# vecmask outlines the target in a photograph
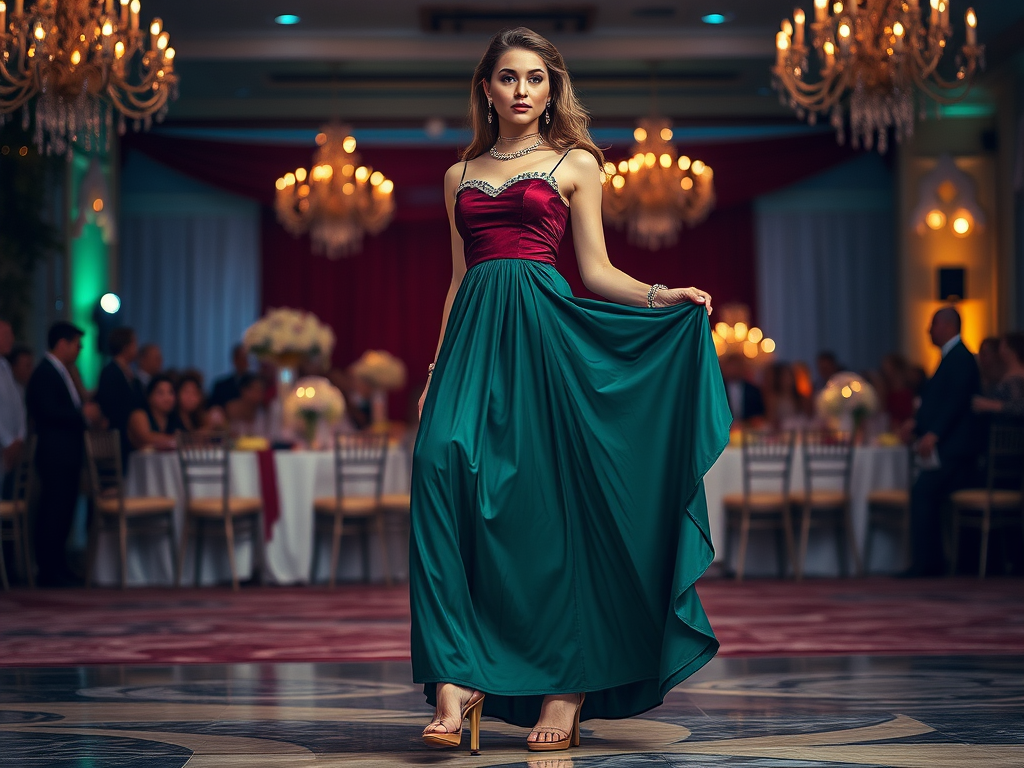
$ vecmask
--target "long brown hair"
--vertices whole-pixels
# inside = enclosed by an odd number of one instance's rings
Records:
[[[548,145],[563,152],[573,147],[584,149],[596,158],[601,167],[604,163],[603,153],[592,140],[588,128],[590,121],[589,115],[576,95],[562,56],[551,42],[528,28],[519,27],[503,30],[492,37],[483,56],[475,69],[471,86],[470,109],[470,121],[474,135],[472,142],[462,153],[462,160],[470,160],[487,152],[494,143],[498,134],[498,121],[487,122],[488,104],[481,80],[490,80],[498,59],[509,50],[516,49],[526,50],[537,54],[544,63],[550,77],[551,122],[547,125],[542,117],[539,123],[539,131]]]

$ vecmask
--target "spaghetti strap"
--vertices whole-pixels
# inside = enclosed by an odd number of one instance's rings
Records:
[[[575,147],[570,147],[562,156],[556,164],[548,174],[552,176],[557,168],[565,158]]]
[[[460,184],[465,180],[468,164],[468,160],[464,162],[464,167],[462,176],[460,180]]]

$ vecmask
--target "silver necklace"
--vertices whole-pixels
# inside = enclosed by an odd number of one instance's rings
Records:
[[[496,146],[492,146],[488,152],[491,156],[500,161],[507,161],[521,157],[534,151],[542,145],[542,140],[539,135],[534,144],[512,152],[501,152],[496,149]]]
[[[540,136],[540,132],[534,132],[536,133],[526,134],[522,136],[514,137],[508,137],[498,136],[496,141],[509,142],[515,142],[524,141],[528,139]]]

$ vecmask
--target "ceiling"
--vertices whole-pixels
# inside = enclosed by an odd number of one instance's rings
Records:
[[[783,17],[792,14],[794,0],[596,0],[558,4],[515,0],[438,3],[392,0],[354,3],[347,0],[250,0],[244,3],[191,0],[143,0],[142,18],[161,17],[176,49],[181,96],[172,106],[169,121],[179,125],[220,125],[305,126],[335,115],[358,125],[393,126],[421,125],[429,118],[441,118],[452,126],[464,122],[470,74],[492,31],[523,23],[550,37],[564,54],[576,85],[598,125],[625,125],[654,106],[683,125],[794,122],[770,86],[769,67],[774,53],[774,33]],[[989,45],[989,59],[1005,59],[1021,48],[1024,37],[1024,3],[1017,0],[975,0],[981,42]],[[274,23],[274,17],[284,12],[298,15],[302,22],[289,28]],[[955,26],[962,36],[964,2],[952,0]],[[722,13],[729,22],[711,27],[700,20],[706,13]],[[812,11],[812,0],[804,0],[805,10]]]

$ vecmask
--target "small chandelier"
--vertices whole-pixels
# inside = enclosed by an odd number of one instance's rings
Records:
[[[127,120],[133,120],[135,129],[149,128],[154,117],[160,122],[166,114],[168,101],[177,97],[177,79],[173,69],[175,53],[159,18],[153,20],[147,34],[139,29],[140,0],[119,0],[119,13],[115,13],[115,0],[37,0],[26,13],[23,0],[16,0],[8,16],[8,0],[0,0],[0,126],[6,122],[8,115],[22,108],[22,128],[29,129],[29,102],[35,98],[35,122],[34,141],[41,154],[66,154],[77,141],[87,150],[109,144],[116,114],[118,134],[125,134]]]
[[[318,146],[312,169],[308,172],[303,168],[287,173],[276,181],[275,208],[279,222],[294,236],[309,231],[314,251],[334,259],[360,251],[365,233],[378,234],[390,223],[394,212],[393,183],[380,172],[360,164],[360,155],[355,152],[356,140],[345,125],[331,124],[323,128],[316,138]]]
[[[667,120],[652,117],[641,120],[634,132],[636,143],[632,148],[633,156],[616,164],[605,163],[605,182],[602,207],[605,218],[620,228],[627,225],[630,242],[654,251],[675,244],[682,225],[695,226],[707,218],[715,203],[712,169],[699,160],[692,160],[687,156],[678,156],[675,147],[670,143],[673,133]]]
[[[776,38],[777,57],[773,72],[773,85],[780,94],[780,99],[813,125],[819,116],[829,113],[840,144],[845,142],[846,132],[843,103],[848,93],[851,146],[872,149],[876,141],[879,153],[887,152],[889,128],[894,128],[897,142],[913,135],[917,92],[938,103],[947,105],[962,100],[970,90],[977,69],[984,66],[984,47],[977,44],[977,16],[971,7],[965,13],[966,43],[957,54],[955,80],[946,80],[937,73],[938,66],[949,45],[952,33],[948,0],[930,0],[930,21],[925,25],[919,0],[850,0],[846,3],[814,0],[815,19],[811,24],[811,46],[817,55],[818,82],[810,82],[804,11],[797,7],[792,22],[786,18]],[[920,112],[924,118],[924,100]]]

